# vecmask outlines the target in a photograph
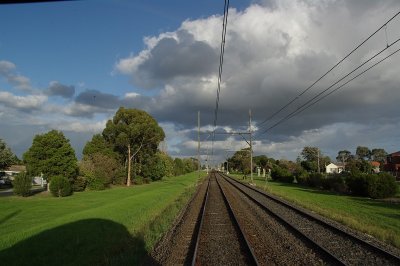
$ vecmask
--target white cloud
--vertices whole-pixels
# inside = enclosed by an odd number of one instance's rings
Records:
[[[2,104],[8,107],[25,110],[38,109],[42,107],[46,103],[47,99],[47,97],[43,95],[35,95],[21,96],[17,96],[11,93],[7,92],[0,92],[0,104]]]

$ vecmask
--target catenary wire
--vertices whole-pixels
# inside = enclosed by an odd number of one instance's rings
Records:
[[[261,122],[259,125],[262,125],[269,121],[292,104],[297,100],[327,75],[334,69],[351,55],[363,45],[371,38],[383,28],[387,29],[386,28],[388,23],[389,23],[396,17],[400,14],[400,11],[399,11],[381,26],[374,32],[370,35],[363,41],[344,57],[339,61],[331,68],[324,74],[320,77],[317,80],[295,97],[286,104],[279,109],[270,116]]]

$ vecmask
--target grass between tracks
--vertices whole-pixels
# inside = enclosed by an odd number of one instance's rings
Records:
[[[3,265],[135,265],[153,247],[155,243],[170,226],[179,212],[193,193],[198,177],[197,173],[189,174],[145,185],[126,187],[119,187],[101,191],[91,191],[76,193],[69,197],[63,198],[55,198],[45,193],[26,198],[21,198],[14,196],[0,198],[0,260]]]
[[[400,249],[400,203],[393,203],[385,201],[345,195],[340,195],[333,193],[301,186],[294,184],[290,184],[270,181],[266,183],[265,178],[255,178],[254,180],[257,186],[265,190],[313,211],[317,213],[346,225],[356,230],[366,233]],[[231,175],[241,180],[244,175]]]

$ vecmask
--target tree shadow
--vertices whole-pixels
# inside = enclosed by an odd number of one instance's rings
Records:
[[[124,226],[109,220],[99,219],[86,219],[70,223],[51,229],[42,232],[36,235],[17,243],[11,247],[4,250],[0,251],[0,260],[2,265],[138,265],[146,255],[145,243],[142,237],[133,237]]]
[[[0,219],[0,225],[12,218],[17,215],[21,212],[21,210],[17,210],[13,212],[4,217],[5,218]]]

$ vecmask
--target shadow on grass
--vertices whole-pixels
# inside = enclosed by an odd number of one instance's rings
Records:
[[[12,218],[17,215],[21,212],[21,210],[17,210],[9,214],[0,220],[0,225]]]
[[[87,219],[74,222],[44,231],[36,235],[22,241],[7,249],[0,251],[0,260],[2,265],[137,265],[146,255],[145,244],[142,237],[132,237],[124,226],[109,220],[99,219]]]

